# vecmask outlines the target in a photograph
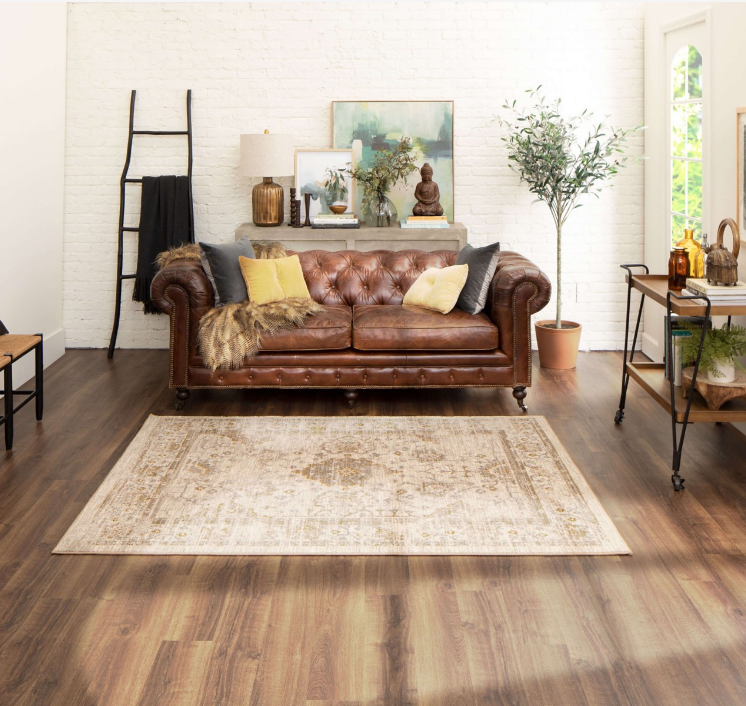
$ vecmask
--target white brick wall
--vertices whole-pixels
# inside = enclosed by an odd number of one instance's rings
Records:
[[[542,84],[549,96],[561,96],[568,111],[587,107],[625,127],[641,124],[643,117],[643,11],[640,3],[476,3],[70,4],[68,31],[64,309],[68,346],[104,347],[108,342],[113,313],[119,178],[125,156],[130,89],[138,89],[137,128],[182,129],[186,88],[193,89],[195,219],[198,240],[231,241],[235,226],[250,219],[250,193],[254,182],[237,174],[239,133],[264,130],[293,133],[297,147],[330,147],[332,99],[453,99],[455,103],[456,218],[469,226],[471,243],[482,244],[495,240],[530,257],[554,279],[555,252],[552,222],[545,204],[536,204],[508,168],[495,117],[506,98],[520,97],[524,89]],[[624,171],[612,188],[574,213],[565,229],[564,316],[584,323],[582,348],[605,349],[621,347],[625,292],[618,264],[642,258],[643,169],[638,165]],[[183,173],[185,145],[178,138],[138,138],[130,174]],[[127,282],[118,343],[124,347],[167,347],[167,318],[146,316],[129,300],[132,285]],[[136,225],[140,190],[134,187],[128,224]],[[126,269],[134,268],[134,247],[129,245]],[[635,137],[633,154],[641,155],[642,138]],[[541,313],[551,319],[552,304]],[[287,191],[293,179],[281,180]]]

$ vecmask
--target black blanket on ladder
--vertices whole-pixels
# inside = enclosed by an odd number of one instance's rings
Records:
[[[142,183],[141,211],[139,228],[137,268],[133,296],[133,301],[142,302],[144,313],[161,313],[154,305],[150,297],[150,287],[156,272],[156,258],[163,251],[192,242],[192,226],[193,212],[189,189],[189,180],[187,176],[169,176],[149,177],[145,176]]]

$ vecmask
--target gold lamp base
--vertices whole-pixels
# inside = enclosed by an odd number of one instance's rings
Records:
[[[262,183],[256,185],[252,192],[252,201],[253,221],[256,226],[269,227],[282,225],[284,218],[284,192],[282,186],[272,181],[272,177],[263,177]]]

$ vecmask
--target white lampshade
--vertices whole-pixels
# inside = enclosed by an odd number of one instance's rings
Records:
[[[294,174],[294,143],[292,135],[278,134],[272,134],[266,132],[262,134],[240,134],[240,172],[242,176],[259,177],[277,177],[290,176]]]

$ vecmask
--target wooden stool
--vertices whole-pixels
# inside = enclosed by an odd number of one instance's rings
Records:
[[[20,409],[32,399],[36,397],[36,419],[41,421],[43,413],[43,335],[22,335],[6,334],[0,336],[0,368],[3,372],[4,380],[4,387],[1,391],[4,395],[4,415],[0,417],[0,424],[5,424],[5,438],[6,450],[11,450],[13,441],[13,417]],[[15,362],[33,349],[35,353],[35,390],[13,390],[12,369]],[[26,399],[14,408],[14,395],[25,395]]]

